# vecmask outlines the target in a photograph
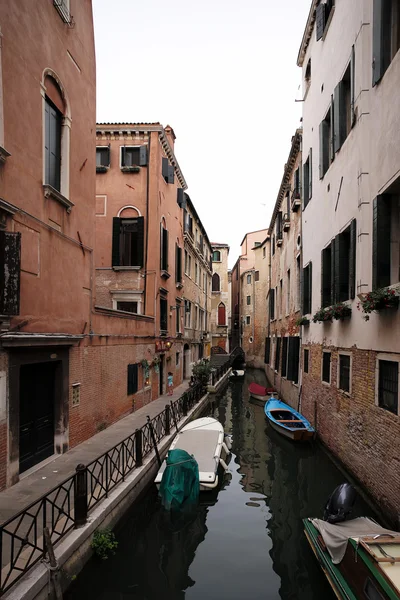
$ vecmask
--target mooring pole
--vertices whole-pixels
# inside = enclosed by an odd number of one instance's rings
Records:
[[[150,421],[150,417],[148,415],[147,417],[147,422],[149,426],[150,432],[152,439],[157,459],[159,466],[161,466],[162,462],[160,457],[157,445],[157,442],[152,424]]]
[[[63,600],[62,588],[58,577],[58,573],[59,567],[55,555],[53,545],[51,539],[50,533],[48,527],[44,527],[43,531],[44,543],[45,549],[48,555],[49,559],[50,568],[49,570],[50,574],[50,578],[53,584],[54,588],[55,596],[56,600]]]

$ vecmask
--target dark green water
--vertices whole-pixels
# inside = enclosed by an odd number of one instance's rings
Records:
[[[226,431],[233,435],[233,447],[228,476],[218,494],[204,496],[193,520],[177,532],[164,522],[154,486],[150,488],[143,499],[133,507],[116,532],[119,544],[117,554],[106,561],[91,560],[67,593],[66,600],[175,600],[185,598],[191,600],[334,600],[334,596],[304,536],[301,518],[309,516],[321,517],[325,502],[335,487],[346,479],[319,446],[295,444],[283,438],[267,426],[262,407],[249,402],[247,387],[252,379],[265,384],[262,372],[248,370],[244,384],[232,383],[213,411],[213,415],[223,423]],[[359,498],[353,515],[372,515],[371,509]]]

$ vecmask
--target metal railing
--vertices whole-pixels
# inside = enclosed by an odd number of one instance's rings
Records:
[[[80,464],[76,468],[75,473],[34,502],[0,525],[0,597],[32,567],[45,556],[43,529],[48,526],[53,546],[73,529],[86,523],[88,514],[103,499],[137,467],[141,466],[144,458],[154,450],[158,453],[157,445],[165,436],[170,434],[173,427],[178,431],[179,421],[189,412],[205,393],[202,384],[197,384],[185,392],[181,397],[167,405],[164,410],[144,425],[122,441],[87,465]]]

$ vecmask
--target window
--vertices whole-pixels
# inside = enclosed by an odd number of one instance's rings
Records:
[[[143,267],[143,261],[144,257],[143,253],[144,247],[144,217],[128,218],[113,217],[112,261],[112,266],[117,267],[122,266]]]
[[[247,276],[247,284],[251,284],[251,276],[249,273]]]
[[[178,246],[180,245],[176,244],[175,265],[175,279],[176,283],[182,283],[182,249]],[[185,254],[185,258],[186,260],[186,256]]]
[[[198,265],[196,261],[195,263],[195,282],[197,285],[198,281]]]
[[[339,354],[339,389],[346,392],[350,392],[350,377],[351,359],[350,355],[344,354]]]
[[[269,337],[268,336],[265,340],[265,351],[264,362],[265,364],[269,364],[270,362],[270,356],[271,342],[271,338]]]
[[[303,306],[302,311],[303,315],[310,314],[312,311],[312,263],[310,262],[303,270]]]
[[[374,2],[373,17],[373,59],[372,63],[373,73],[373,85],[377,84],[383,76],[394,57],[400,47],[400,8],[398,0],[387,0],[383,2]]]
[[[303,200],[304,210],[312,197],[312,149],[310,148],[308,157],[303,167],[303,178],[304,182]]]
[[[299,310],[301,305],[301,268],[300,255],[296,257],[296,309]]]
[[[226,324],[226,308],[224,303],[220,303],[218,306],[218,325],[221,326],[225,326]]]
[[[303,362],[303,369],[304,373],[309,373],[309,349],[304,349]]]
[[[333,101],[332,99],[330,107],[324,119],[320,124],[319,129],[320,158],[319,169],[319,174],[321,180],[329,168],[330,165],[334,158],[333,141]]]
[[[323,354],[322,359],[322,381],[329,384],[330,383],[331,371],[331,353],[329,352],[324,351]]]
[[[272,287],[270,290],[269,297],[270,321],[275,319],[275,291]]]
[[[400,196],[395,193],[391,195],[389,189],[389,193],[381,195],[374,199],[373,204],[373,237],[372,260],[372,286],[374,290],[391,285],[400,281],[400,250],[399,246],[400,234]],[[393,185],[399,184],[399,179]]]
[[[191,312],[192,306],[190,301],[189,300],[185,300],[185,327],[190,328],[191,326]]]
[[[192,238],[193,238],[193,219],[189,213],[185,210],[184,213],[184,231],[185,233],[189,233]]]
[[[166,334],[168,331],[168,303],[167,299],[161,297],[160,300],[160,329],[162,334]]]
[[[282,213],[280,210],[277,214],[276,225],[276,238],[279,243],[280,239],[281,241],[283,236],[282,231]]]
[[[212,254],[212,262],[221,262],[221,256],[220,251],[216,250],[214,250]]]
[[[298,383],[299,373],[300,349],[300,337],[296,336],[288,337],[288,347],[287,370],[287,379],[292,382],[296,384]]]
[[[251,318],[250,316],[246,316],[246,325],[250,325],[251,323]]]
[[[73,18],[70,13],[70,0],[53,0],[53,4],[60,16],[63,22],[67,24],[72,27],[74,26]]]
[[[327,0],[323,3],[321,2],[316,8],[316,37],[317,41],[322,38],[329,24],[329,17],[334,6],[336,0]]]
[[[117,310],[119,310],[133,313],[138,314],[138,302],[132,301],[117,301]]]
[[[251,296],[248,295],[246,298],[246,303],[248,306],[251,305]]]
[[[356,258],[356,220],[354,219],[349,226],[332,240],[329,246],[322,250],[321,257],[321,307],[327,307],[337,302],[341,302],[355,298],[355,280]]]
[[[135,394],[138,390],[138,364],[128,364],[127,375],[127,395]]]
[[[254,276],[254,278],[255,282],[259,281],[259,271],[257,271],[259,270],[255,271]]]
[[[353,120],[354,98],[353,75],[354,63],[354,54],[352,51],[352,58],[350,63],[347,68],[343,78],[335,88],[333,105],[334,111],[334,152],[338,152],[351,130]]]
[[[286,299],[286,314],[289,314],[290,310],[290,278],[291,280],[290,268],[287,272],[287,280]]]
[[[46,95],[45,104],[45,183],[51,186],[57,191],[61,192],[61,134],[63,114],[59,109],[60,103],[56,107]]]
[[[321,306],[324,308],[329,306],[334,303],[334,294],[332,276],[332,243],[334,248],[334,242],[332,242],[328,247],[323,249],[321,255],[321,281],[322,285],[321,290]]]
[[[199,307],[195,306],[194,315],[194,329],[198,330],[198,308]]]
[[[175,311],[176,313],[176,333],[179,334],[181,333],[181,306],[177,304],[176,307]]]
[[[162,271],[168,272],[168,231],[164,223],[161,226],[161,249],[160,253],[161,265],[160,267]]]
[[[267,248],[263,247],[263,258],[267,257],[266,256],[266,249]]]
[[[306,90],[304,91],[307,91],[311,84],[311,58],[310,58],[307,63],[305,73],[305,86]]]
[[[280,358],[281,342],[281,337],[277,337],[276,340],[276,344],[275,363],[275,371],[279,371]]]
[[[219,292],[220,290],[220,278],[218,274],[216,273],[214,273],[212,277],[212,291],[215,292]]]
[[[103,172],[107,171],[110,166],[110,145],[106,146],[100,146],[96,147],[96,172]]]
[[[383,408],[395,414],[398,414],[398,404],[399,370],[399,361],[379,360],[378,363],[379,374],[378,383],[378,405]]]
[[[176,366],[179,366],[180,357],[180,353],[178,352],[176,352],[176,360],[175,362]]]
[[[171,184],[175,183],[174,182],[174,167],[171,165],[169,165],[168,158],[164,157],[162,159],[162,175],[166,183]]]
[[[283,337],[282,344],[282,356],[281,375],[282,377],[286,377],[287,371],[287,364],[288,344],[288,337]]]
[[[276,254],[275,253],[275,235],[273,235],[272,238],[272,255]]]
[[[138,167],[147,165],[147,146],[122,146],[120,149],[120,167],[122,171],[127,171],[138,170]]]
[[[204,331],[204,310],[200,309],[199,310],[199,329],[200,331]]]

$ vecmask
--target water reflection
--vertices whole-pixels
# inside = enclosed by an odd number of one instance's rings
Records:
[[[334,600],[333,595],[305,539],[301,519],[310,515],[321,516],[326,498],[344,478],[319,446],[294,444],[267,427],[262,407],[249,403],[247,387],[251,379],[266,384],[262,373],[248,371],[244,383],[232,382],[221,400],[212,409],[212,414],[224,424],[225,431],[232,434],[232,459],[229,465],[230,472],[218,494],[205,494],[191,519],[181,523],[166,522],[158,502],[155,489],[151,488],[143,501],[134,507],[117,533],[119,544],[117,555],[102,564],[92,560],[69,593],[68,599],[131,600],[175,599],[262,600],[276,599],[295,600]],[[372,514],[359,499],[355,514]]]

